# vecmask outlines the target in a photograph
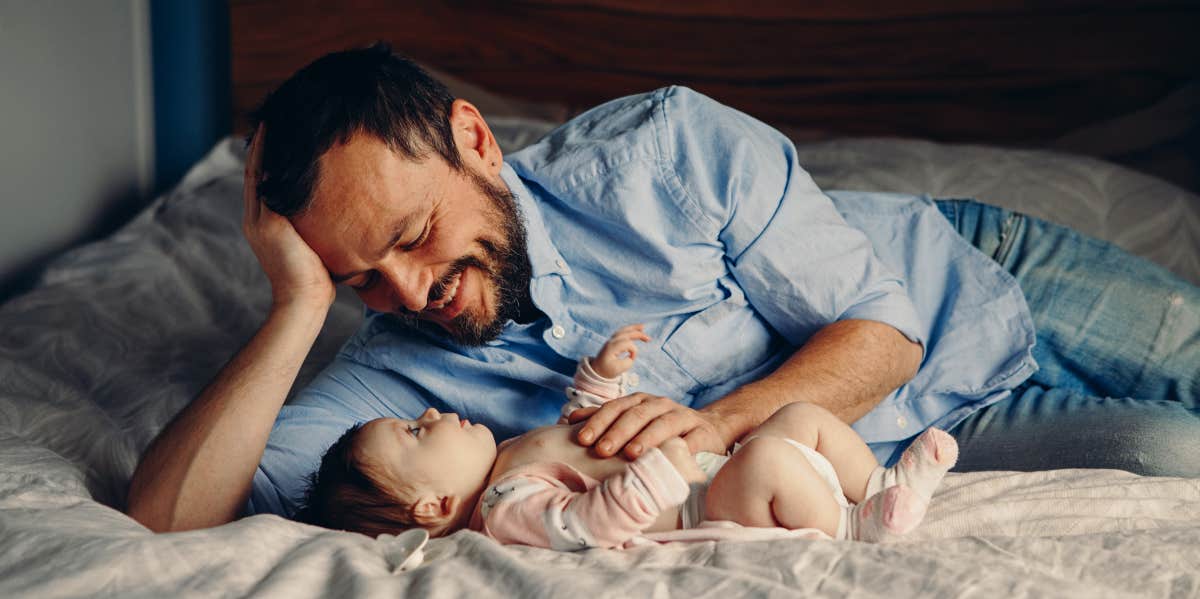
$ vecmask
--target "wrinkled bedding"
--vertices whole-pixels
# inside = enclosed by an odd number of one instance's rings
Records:
[[[0,597],[283,595],[287,596],[543,596],[553,595],[726,597],[731,595],[902,596],[1200,596],[1200,480],[1140,477],[1117,471],[992,472],[951,475],[937,495],[925,524],[904,542],[881,545],[801,540],[709,543],[573,553],[497,545],[475,533],[463,532],[429,543],[424,566],[401,573],[394,540],[319,529],[264,514],[205,531],[154,535],[121,513],[126,485],[141,452],[172,415],[194,397],[258,326],[269,303],[269,288],[240,232],[241,144],[226,139],[179,184],[111,238],[72,251],[52,265],[34,290],[0,307]],[[1173,186],[1099,161],[1043,152],[873,139],[833,141],[800,145],[801,161],[823,188],[887,190],[979,199],[1078,227],[1165,265],[1200,284],[1200,199]],[[361,319],[355,298],[342,294],[301,374],[300,385],[328,360]],[[507,151],[530,142],[553,124],[497,118],[493,128]]]

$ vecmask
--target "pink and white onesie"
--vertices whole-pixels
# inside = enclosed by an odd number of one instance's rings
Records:
[[[548,461],[525,465],[508,472],[486,489],[472,517],[471,528],[506,544],[520,544],[563,550],[579,550],[596,547],[613,548],[674,541],[751,540],[783,537],[830,538],[816,529],[747,528],[728,522],[703,522],[703,498],[708,482],[689,485],[661,451],[654,447],[629,464],[622,473],[599,481],[564,463]],[[600,405],[626,393],[626,374],[610,380],[597,374],[585,357],[578,366],[573,386],[566,389],[568,401],[563,407],[561,423],[575,409]],[[846,504],[831,463],[812,449],[792,442],[823,476],[842,505]],[[682,530],[643,534],[664,509],[681,506]],[[710,480],[729,457],[702,452],[695,457]]]

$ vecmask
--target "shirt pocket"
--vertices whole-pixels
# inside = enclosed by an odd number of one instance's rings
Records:
[[[664,342],[663,351],[686,373],[703,386],[717,385],[743,374],[761,365],[782,349],[785,342],[761,317],[740,298],[729,298],[688,317]]]

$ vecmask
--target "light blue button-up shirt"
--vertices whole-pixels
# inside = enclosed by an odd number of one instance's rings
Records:
[[[740,386],[769,374],[820,328],[840,319],[866,319],[887,323],[924,347],[919,373],[854,425],[882,462],[888,462],[910,438],[932,424],[946,429],[983,406],[1000,399],[1037,369],[1030,353],[1035,333],[1025,301],[1013,278],[960,237],[927,197],[891,194],[821,191],[799,164],[791,141],[767,125],[688,89],[675,87],[612,101],[583,114],[507,160],[501,175],[516,198],[527,229],[532,299],[546,317],[529,324],[509,322],[498,339],[480,347],[460,347],[439,333],[413,333],[395,328],[389,315],[372,312],[329,367],[280,411],[256,475],[247,511],[293,514],[325,449],[352,424],[380,417],[414,418],[430,406],[488,425],[499,440],[557,420],[577,359],[595,354],[613,331],[629,323],[644,323],[652,340],[640,351],[634,368],[639,390],[665,396],[699,409]]]

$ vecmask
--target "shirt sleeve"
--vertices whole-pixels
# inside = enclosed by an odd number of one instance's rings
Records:
[[[568,415],[576,410],[588,407],[598,407],[611,400],[626,394],[626,374],[624,373],[615,378],[606,378],[597,373],[590,363],[590,359],[586,357],[579,361],[572,385],[565,390],[568,401],[562,407],[559,423],[566,423]]]
[[[801,345],[819,329],[835,321],[845,319],[868,319],[891,325],[912,341],[925,345],[916,309],[908,296],[902,278],[879,259],[865,233],[849,225],[799,163],[794,146],[784,135],[759,121],[685,88],[671,88],[664,98],[660,137],[663,163],[673,166],[674,189],[683,212],[721,246],[730,272],[757,312],[794,345]]]
[[[656,448],[645,453],[622,471],[585,490],[580,482],[535,469],[503,479],[488,488],[480,502],[484,533],[504,544],[521,544],[560,550],[579,550],[596,547],[605,548],[620,547],[653,523],[663,509],[679,505],[688,497],[689,486],[661,451]]]

